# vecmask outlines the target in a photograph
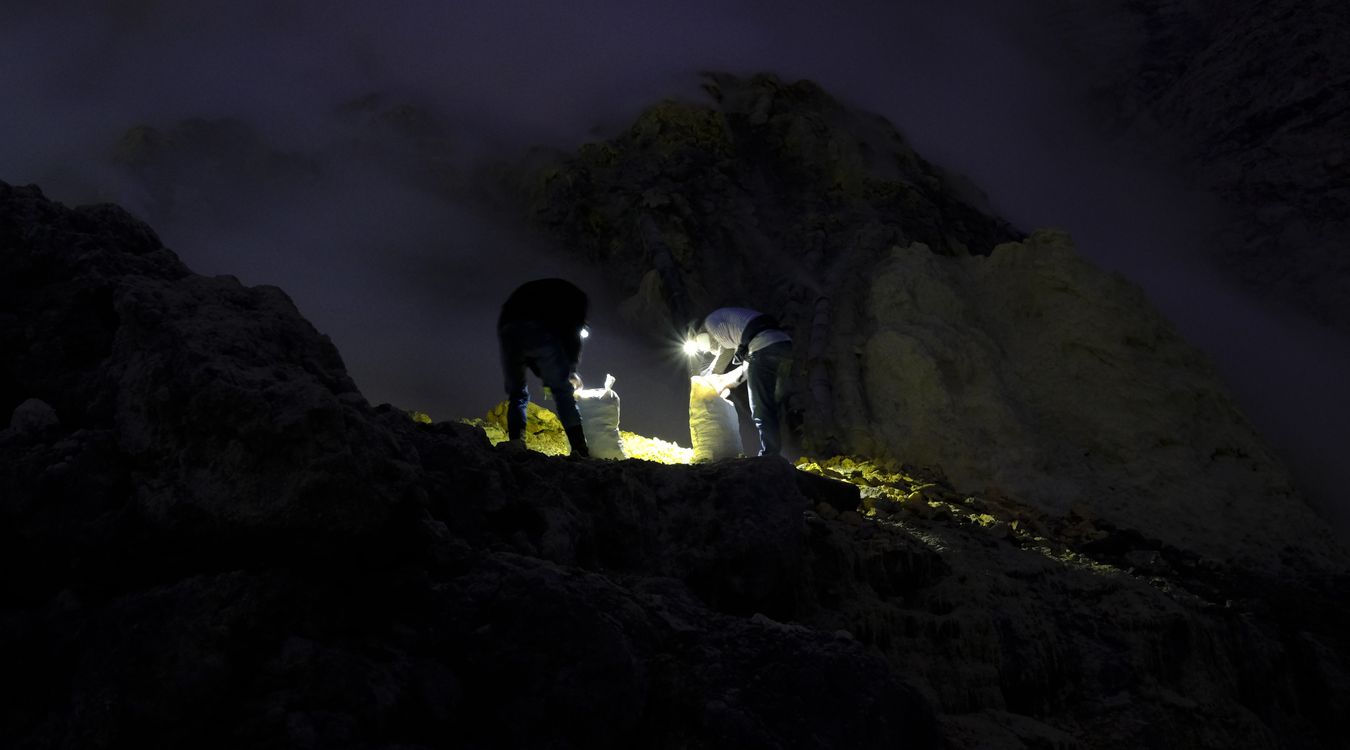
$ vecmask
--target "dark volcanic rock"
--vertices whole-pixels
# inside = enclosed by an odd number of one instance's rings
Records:
[[[709,73],[706,86],[712,104],[668,101],[645,110],[629,130],[606,142],[583,145],[577,154],[524,169],[519,181],[536,223],[605,268],[632,296],[628,312],[654,329],[682,326],[717,306],[754,300],[804,329],[819,297],[832,294],[848,260],[882,257],[891,245],[922,242],[947,255],[986,254],[998,243],[1019,238],[1018,232],[980,208],[984,198],[968,184],[922,159],[886,119],[849,109],[809,80],[787,84],[768,74],[746,78]]]
[[[741,747],[936,746],[933,708],[879,657],[854,640],[769,619],[792,617],[806,562],[802,511],[815,503],[787,464],[774,460],[683,469],[636,463],[577,463],[491,449],[480,430],[457,424],[419,426],[398,409],[371,409],[356,391],[331,343],[301,318],[281,291],[192,275],[143,225],[111,206],[71,210],[46,201],[36,189],[0,186],[0,405],[12,418],[0,438],[0,653],[8,675],[0,702],[0,737],[6,747]]]
[[[6,352],[0,375],[0,412],[9,414],[28,399],[39,399],[53,407],[61,428],[37,441],[17,430],[5,433],[7,510],[62,526],[62,540],[93,554],[116,554],[97,527],[158,528],[166,541],[185,534],[232,557],[243,533],[255,547],[282,533],[287,547],[314,536],[358,537],[382,525],[408,485],[399,479],[408,451],[357,407],[364,404],[333,345],[301,318],[285,293],[270,287],[244,288],[232,277],[204,278],[191,274],[146,226],[110,205],[67,211],[43,200],[36,190],[6,188],[0,214],[0,240],[6,251],[0,262],[0,337]],[[15,541],[42,560],[52,549],[36,538]],[[81,512],[52,503],[72,496],[81,498]],[[18,498],[32,498],[26,506],[12,507]]]

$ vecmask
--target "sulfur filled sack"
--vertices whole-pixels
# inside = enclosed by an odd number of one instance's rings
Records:
[[[583,430],[591,457],[611,459],[625,459],[619,429],[620,407],[619,397],[613,389],[615,378],[607,373],[604,388],[577,390],[574,395],[581,418]]]
[[[735,404],[720,394],[719,384],[715,379],[705,376],[692,376],[689,405],[691,441],[696,462],[735,457],[741,453],[741,440]]]

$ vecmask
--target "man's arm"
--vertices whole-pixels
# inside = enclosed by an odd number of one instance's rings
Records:
[[[580,329],[569,332],[561,337],[561,346],[569,364],[569,369],[574,372],[577,370],[581,356],[582,340]]]
[[[710,364],[708,366],[703,374],[708,375],[717,374],[721,374],[727,371],[730,366],[734,354],[734,350],[725,348],[719,348]]]

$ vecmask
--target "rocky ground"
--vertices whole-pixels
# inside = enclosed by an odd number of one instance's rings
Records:
[[[6,747],[1087,747],[1335,747],[1349,691],[1347,581],[1338,569],[1241,567],[1085,513],[1050,513],[1015,494],[968,495],[931,470],[857,458],[791,464],[771,457],[676,467],[647,461],[577,461],[491,444],[481,428],[454,422],[423,424],[396,407],[367,405],[330,342],[304,320],[281,290],[191,274],[147,227],[111,205],[68,210],[29,188],[0,187],[0,413],[11,416],[0,438],[0,654],[6,666],[0,735]]]

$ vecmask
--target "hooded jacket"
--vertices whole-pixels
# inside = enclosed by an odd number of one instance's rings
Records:
[[[581,331],[586,323],[588,312],[588,297],[582,290],[566,280],[557,278],[546,278],[528,282],[515,289],[502,306],[498,321],[498,330],[510,323],[534,323],[552,335],[558,340],[573,367],[579,362],[581,346]]]

